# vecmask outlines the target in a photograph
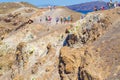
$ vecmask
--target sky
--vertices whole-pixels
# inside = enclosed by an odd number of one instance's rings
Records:
[[[41,5],[42,6],[42,5],[62,5],[62,6],[65,6],[65,5],[73,5],[73,4],[79,4],[79,3],[90,2],[90,1],[95,1],[95,0],[0,0],[0,2],[20,2],[23,1],[23,2],[28,2],[34,5],[39,6]],[[109,0],[102,0],[108,2]],[[120,0],[117,0],[118,1],[120,2]],[[116,1],[116,0],[113,0],[113,1]],[[96,1],[98,1],[96,0]]]

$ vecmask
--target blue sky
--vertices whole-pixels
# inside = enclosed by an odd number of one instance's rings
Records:
[[[0,2],[22,2],[20,1],[28,2],[32,4],[37,6],[44,5],[69,5],[82,3],[87,2],[94,1],[96,0],[0,0]],[[105,1],[110,1],[108,0],[102,0]],[[117,0],[118,1],[120,2],[120,0]],[[116,1],[116,0],[112,0],[115,1]]]

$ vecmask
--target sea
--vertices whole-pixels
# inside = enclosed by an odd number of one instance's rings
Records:
[[[75,12],[79,12],[83,14],[87,14],[91,12],[94,12],[92,11],[83,11],[79,10],[81,11],[77,11]]]

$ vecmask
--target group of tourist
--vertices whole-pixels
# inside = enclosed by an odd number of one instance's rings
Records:
[[[94,11],[103,10],[105,10],[105,7],[103,6],[101,6],[99,10],[96,5],[94,8]]]
[[[65,17],[56,17],[56,23],[57,25],[60,21],[61,25],[63,23],[68,23],[73,21],[73,19],[72,14],[71,16]]]
[[[53,6],[48,6],[48,9],[51,11],[57,8],[56,7],[55,5]]]
[[[111,8],[115,8],[119,6],[120,6],[118,2],[117,1],[113,2],[114,1],[110,0],[111,1],[107,3],[108,7]]]
[[[72,15],[70,15],[66,17],[59,17],[53,18],[50,16],[45,16],[45,22],[50,23],[53,21],[55,21],[56,24],[61,23],[61,24],[65,23],[63,24],[68,23],[69,23],[73,21],[73,19]],[[40,19],[40,22],[42,22],[42,19]]]
[[[48,21],[51,22],[52,18],[51,16],[45,16],[45,21],[48,22]]]
[[[114,2],[111,0],[107,3],[107,5],[109,9],[118,7],[119,5],[120,7],[120,4],[116,1]],[[96,5],[94,8],[94,11],[103,10],[105,10],[105,7],[103,6],[100,7],[100,10]]]

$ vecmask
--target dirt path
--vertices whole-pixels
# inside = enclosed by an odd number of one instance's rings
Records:
[[[66,27],[71,24],[57,24],[59,25],[50,26],[46,26],[46,30],[42,31],[37,34],[38,35],[36,39],[34,39],[31,41],[30,42],[30,43],[35,41],[43,37],[55,32],[60,32],[60,33],[65,31]]]

